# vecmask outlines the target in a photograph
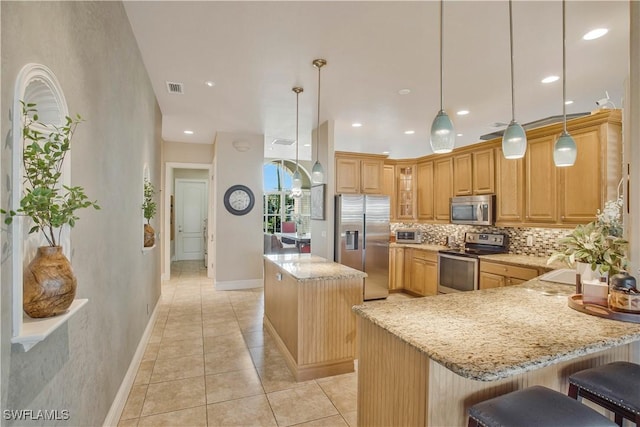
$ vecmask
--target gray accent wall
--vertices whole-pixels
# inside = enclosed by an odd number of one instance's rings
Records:
[[[11,171],[10,116],[15,79],[23,65],[32,62],[44,64],[54,72],[62,87],[71,114],[79,113],[87,120],[80,125],[72,143],[71,166],[71,184],[83,186],[90,197],[99,201],[102,211],[84,210],[71,234],[72,264],[78,279],[77,297],[90,299],[88,303],[61,328],[27,352],[11,343],[12,292],[10,230],[3,224],[0,239],[2,259],[1,332],[0,354],[1,409],[69,410],[70,420],[21,422],[2,420],[2,424],[95,426],[102,424],[128,368],[151,314],[160,296],[160,247],[143,254],[141,250],[141,211],[143,166],[148,163],[152,181],[157,188],[161,188],[161,114],[123,6],[118,2],[2,2],[1,6],[1,132],[5,142],[0,151],[2,180],[0,206],[8,207]],[[161,224],[161,209],[156,222]]]

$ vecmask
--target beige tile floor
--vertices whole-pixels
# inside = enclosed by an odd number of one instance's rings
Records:
[[[155,324],[118,426],[344,426],[356,426],[357,376],[353,373],[303,382],[296,382],[287,367],[273,340],[262,327],[263,307],[263,292],[261,288],[238,291],[216,291],[201,261],[183,261],[172,264],[172,280],[164,281]],[[401,294],[392,294],[389,299],[400,299],[408,297]]]

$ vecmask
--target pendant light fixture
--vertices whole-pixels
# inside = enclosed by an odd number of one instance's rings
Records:
[[[510,39],[510,55],[511,77],[511,108],[512,116],[511,121],[503,134],[502,143],[502,148],[503,154],[506,159],[518,159],[524,157],[527,146],[526,132],[520,124],[515,121],[514,78],[513,28],[512,9],[512,0],[509,0],[509,17]]]
[[[319,147],[320,143],[319,139],[320,113],[320,100],[321,78],[320,79],[321,68],[327,64],[327,61],[323,59],[315,59],[312,63],[318,70],[318,101],[317,116],[316,139],[316,161],[312,168],[312,182],[318,184],[323,183],[324,179],[324,170],[319,160]]]
[[[563,54],[563,110],[563,132],[555,143],[553,155],[555,166],[562,167],[572,166],[575,162],[577,155],[577,147],[574,140],[567,131],[566,118],[566,38],[565,5],[565,1],[563,0],[562,3],[562,18]]]
[[[453,125],[449,117],[443,109],[443,8],[444,0],[440,0],[440,5],[440,109],[432,123],[430,135],[430,145],[434,153],[448,153],[453,150],[455,141],[455,135]]]
[[[296,168],[292,178],[292,184],[291,193],[292,197],[296,198],[300,198],[302,195],[302,179],[301,174],[299,171],[298,155],[299,139],[299,94],[303,92],[303,88],[299,87],[295,87],[291,90],[296,93],[296,138],[295,142],[296,146]]]

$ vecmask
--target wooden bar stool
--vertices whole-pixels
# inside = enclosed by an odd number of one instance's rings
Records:
[[[533,386],[525,389],[516,391],[481,402],[469,408],[468,427],[607,427],[616,427],[616,424],[594,410],[563,394],[542,386]]]
[[[635,423],[637,427],[640,426],[640,365],[628,362],[615,362],[577,372],[569,377],[569,396],[575,399],[582,397],[591,401],[614,413],[617,425],[622,426],[623,417]]]

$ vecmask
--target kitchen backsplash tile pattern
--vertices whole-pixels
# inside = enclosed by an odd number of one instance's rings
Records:
[[[513,227],[466,226],[464,225],[442,224],[402,223],[391,223],[391,230],[394,231],[398,228],[417,228],[422,231],[423,243],[447,245],[447,240],[450,247],[459,247],[463,245],[465,232],[470,231],[485,233],[499,233],[509,235],[509,253],[521,255],[548,257],[555,251],[561,249],[557,241],[561,238],[567,236],[572,230],[568,229],[533,228]],[[526,245],[529,238],[531,245]]]

